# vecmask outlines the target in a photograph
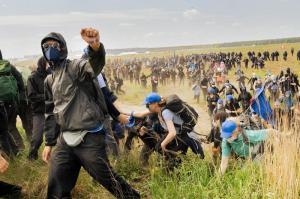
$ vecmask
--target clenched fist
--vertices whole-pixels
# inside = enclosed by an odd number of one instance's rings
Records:
[[[83,40],[88,43],[91,48],[96,51],[99,49],[100,45],[100,38],[98,30],[97,30],[93,28],[84,28],[82,29],[81,29],[80,33]]]

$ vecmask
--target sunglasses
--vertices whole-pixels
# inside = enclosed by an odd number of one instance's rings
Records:
[[[57,42],[53,42],[55,43],[45,43],[42,45],[43,49],[47,50],[48,49],[51,47],[58,49],[60,49],[60,44]]]

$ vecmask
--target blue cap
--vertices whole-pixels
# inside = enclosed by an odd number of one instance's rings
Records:
[[[212,87],[208,88],[208,93],[213,94],[217,93],[215,92],[217,91],[213,88]]]
[[[227,95],[226,98],[226,100],[231,101],[229,100],[233,100],[233,96],[231,95]]]
[[[217,103],[219,104],[223,104],[223,100],[222,99],[218,99]]]
[[[221,137],[223,138],[227,138],[231,137],[232,134],[235,130],[237,128],[237,124],[235,122],[230,120],[226,120],[226,121],[222,123]]]
[[[155,92],[148,94],[147,96],[144,100],[144,104],[151,104],[156,102],[160,102],[161,100],[161,96],[157,93],[153,93]]]

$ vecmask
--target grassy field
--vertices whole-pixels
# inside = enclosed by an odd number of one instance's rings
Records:
[[[280,137],[272,137],[273,153],[267,151],[263,160],[259,163],[253,163],[247,160],[231,161],[229,171],[223,176],[218,175],[219,162],[213,161],[209,146],[205,146],[206,156],[205,160],[200,160],[190,152],[184,157],[183,164],[171,174],[166,173],[163,166],[161,158],[155,154],[151,156],[150,166],[147,168],[142,167],[139,161],[139,153],[142,142],[135,140],[135,144],[137,147],[128,154],[122,154],[119,159],[111,158],[111,164],[118,173],[123,176],[137,189],[141,192],[143,198],[189,199],[198,198],[231,198],[235,199],[246,198],[270,198],[274,199],[281,198],[300,198],[300,138],[299,133],[295,132],[284,131]],[[17,159],[10,161],[10,167],[7,173],[0,176],[0,179],[6,181],[21,185],[24,190],[24,198],[28,199],[35,198],[44,198],[46,193],[48,167],[40,160],[34,162],[30,162],[26,159],[28,143],[26,149]],[[163,95],[174,93],[178,94],[186,101],[193,105],[197,110],[201,111],[200,120],[197,130],[205,134],[210,124],[206,113],[205,103],[203,100],[197,105],[193,99],[192,91],[187,82],[181,87],[170,85],[163,87],[159,87],[159,92]],[[100,186],[94,183],[85,171],[82,170],[73,193],[74,198],[86,199],[93,198],[113,198],[110,194]],[[243,47],[176,51],[176,54],[186,54],[204,52],[213,52],[242,51],[244,55],[249,50],[259,51],[268,50],[280,50],[281,55],[284,49],[290,51],[290,47],[294,47],[296,52],[300,47],[300,43],[293,44],[277,44],[271,45]],[[119,102],[133,106],[141,106],[145,95],[150,92],[150,87],[144,89],[137,85],[133,85],[126,81],[124,87],[126,94],[119,96]],[[267,70],[277,74],[280,70],[290,67],[299,75],[300,69],[300,64],[295,57],[289,57],[287,63],[281,59],[277,62],[267,62],[264,70],[257,72],[260,76],[264,76]],[[174,52],[160,52],[137,56],[171,56]],[[16,64],[20,66],[27,66],[32,65],[32,62],[22,62]],[[254,70],[248,69],[246,73],[251,74]],[[24,137],[24,132],[22,128],[19,129]],[[229,78],[233,78],[231,72]]]

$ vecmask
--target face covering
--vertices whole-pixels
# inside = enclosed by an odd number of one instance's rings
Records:
[[[48,60],[52,62],[58,62],[60,59],[60,50],[56,49],[58,48],[49,47],[45,52],[45,55],[47,59]]]

